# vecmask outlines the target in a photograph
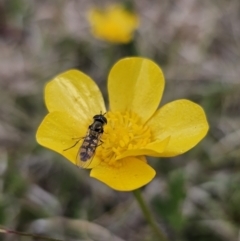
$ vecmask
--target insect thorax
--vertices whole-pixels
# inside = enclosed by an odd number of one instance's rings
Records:
[[[103,123],[99,121],[95,121],[92,125],[89,126],[90,134],[91,135],[95,136],[103,133]]]

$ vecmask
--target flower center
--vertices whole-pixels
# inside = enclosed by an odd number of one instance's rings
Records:
[[[108,123],[104,128],[104,132],[101,138],[103,143],[98,149],[97,154],[101,160],[109,165],[113,165],[117,166],[121,164],[115,160],[127,150],[139,149],[147,145],[151,140],[151,134],[150,129],[142,124],[141,120],[138,115],[132,112],[127,111],[123,113],[119,112],[107,112],[106,116]]]

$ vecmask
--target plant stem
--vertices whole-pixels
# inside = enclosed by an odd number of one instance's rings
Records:
[[[48,237],[39,235],[23,232],[22,232],[11,230],[0,228],[0,233],[11,234],[13,234],[21,236],[30,237],[44,240],[53,241],[62,241],[64,240]]]
[[[152,228],[159,239],[159,241],[168,241],[168,239],[167,237],[158,226],[145,201],[142,196],[140,189],[138,189],[133,191],[134,196],[138,203],[147,221]]]

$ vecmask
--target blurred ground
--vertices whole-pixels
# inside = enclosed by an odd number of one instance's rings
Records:
[[[92,77],[99,85],[107,100],[106,81],[109,69],[119,58],[136,54],[151,58],[162,67],[166,80],[166,87],[162,103],[181,98],[191,99],[204,107],[211,127],[208,135],[197,147],[182,156],[159,160],[149,160],[157,170],[157,176],[154,181],[145,187],[143,191],[162,228],[168,233],[172,240],[195,241],[230,241],[239,240],[240,204],[240,143],[240,91],[240,2],[236,0],[202,1],[181,0],[175,1],[160,0],[146,1],[132,1],[134,8],[140,17],[140,26],[131,45],[112,45],[92,38],[86,18],[86,10],[99,3],[95,1],[60,0],[56,2],[47,0],[38,1],[22,0],[0,0],[0,193],[0,224],[15,230],[39,233],[67,240],[156,240],[148,227],[131,194],[116,192],[88,176],[88,171],[78,170],[59,155],[38,145],[35,140],[35,132],[46,112],[43,97],[43,89],[46,82],[59,73],[70,68],[78,68]],[[16,236],[0,236],[0,240],[21,240]],[[100,1],[108,5],[112,1]]]

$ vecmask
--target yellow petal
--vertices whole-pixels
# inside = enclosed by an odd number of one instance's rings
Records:
[[[59,153],[65,157],[74,164],[78,165],[78,153],[80,146],[82,142],[82,138],[87,134],[88,126],[83,124],[80,120],[73,117],[66,112],[50,112],[44,119],[40,125],[37,131],[36,138],[38,143],[43,146],[55,151]],[[93,167],[92,163],[99,161],[97,160],[92,160],[91,166],[86,167],[89,168]],[[72,147],[75,143],[77,146]]]
[[[155,170],[146,163],[140,159],[133,157],[129,157],[118,161],[120,165],[118,167],[106,165],[100,165],[96,167],[91,170],[90,176],[95,178],[101,181],[109,186],[114,189],[120,191],[130,191],[141,187],[150,182],[154,178],[155,174]]]
[[[140,149],[134,149],[125,151],[125,152],[116,158],[118,160],[126,157],[133,156],[145,156],[143,155],[149,156],[153,156],[157,157],[161,156],[161,155],[164,151],[168,144],[170,140],[170,137],[168,137],[163,140],[158,140],[154,142],[150,143],[144,147],[143,147]]]
[[[88,15],[88,19],[91,26],[92,33],[95,37],[114,43],[128,43],[133,37],[133,32],[137,27],[139,22],[138,17],[134,14],[126,10],[123,6],[119,5],[114,5],[102,10],[100,9],[91,9]]]
[[[132,58],[126,58],[121,60],[114,65],[109,75],[108,82],[108,87],[110,107],[111,111],[118,111],[123,112],[128,111],[132,111],[140,116],[143,122],[147,121],[153,114],[156,110],[158,106],[161,99],[164,88],[164,78],[163,74],[161,70],[155,63],[150,60],[144,58],[134,57]]]
[[[67,112],[74,117],[80,121],[85,123],[91,121],[91,118],[95,115],[106,111],[102,95],[98,87],[94,81],[89,77],[81,72],[77,70],[70,70],[57,76],[51,81],[46,85],[45,92],[45,101],[49,112],[58,111],[62,111]]]
[[[202,107],[188,100],[183,99],[175,101],[169,103],[160,108],[149,121],[147,124],[151,130],[155,140],[163,140],[168,137],[171,137],[168,144],[161,156],[166,157],[175,156],[183,153],[194,147],[197,143],[203,139],[207,132],[209,128],[205,113]]]

